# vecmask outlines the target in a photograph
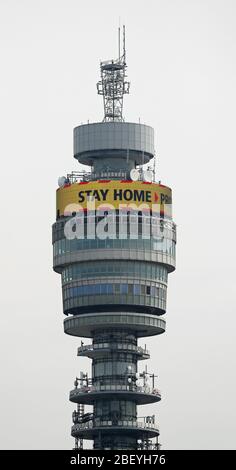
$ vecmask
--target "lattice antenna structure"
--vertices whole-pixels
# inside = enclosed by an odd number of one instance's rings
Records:
[[[98,94],[103,96],[104,106],[104,117],[103,122],[116,121],[124,121],[123,114],[123,100],[124,94],[129,94],[130,82],[126,81],[126,67],[127,69],[126,60],[125,35],[125,27],[123,24],[123,53],[121,56],[120,45],[120,26],[118,30],[118,59],[100,62],[101,80],[97,84],[97,90]]]

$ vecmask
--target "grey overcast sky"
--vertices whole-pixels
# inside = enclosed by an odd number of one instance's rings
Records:
[[[55,194],[58,176],[79,168],[72,154],[72,128],[83,122],[103,120],[102,98],[96,95],[96,83],[99,78],[99,61],[117,56],[117,29],[120,17],[127,29],[127,50],[128,76],[131,82],[131,95],[125,98],[125,117],[127,121],[142,122],[154,126],[158,159],[158,179],[173,188],[174,214],[178,226],[177,271],[169,277],[167,324],[167,334],[146,340],[152,352],[149,368],[158,372],[163,399],[155,408],[161,432],[160,441],[165,449],[235,449],[236,416],[235,339],[235,161],[236,145],[235,132],[236,98],[236,2],[232,0],[150,0],[142,1],[20,0],[0,0],[0,99],[1,211],[1,331],[0,352],[1,412],[0,445],[2,449],[70,449],[73,444],[70,432],[72,406],[67,399],[76,374],[89,368],[89,360],[76,358],[76,348],[81,340],[63,334],[60,279],[52,270],[51,226],[55,217]],[[141,413],[154,413],[154,406],[146,406]]]

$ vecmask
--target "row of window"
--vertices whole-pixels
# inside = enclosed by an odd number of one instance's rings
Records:
[[[162,281],[167,283],[167,269],[163,266],[156,263],[136,261],[111,261],[107,261],[83,262],[70,265],[62,271],[62,284],[64,284],[74,280],[85,278],[93,278],[99,276],[129,276]]]
[[[132,416],[136,418],[136,403],[126,400],[97,400],[94,405],[94,415],[97,417],[110,417],[114,412],[119,413],[119,415],[123,417],[128,416]]]
[[[164,238],[172,239],[176,240],[176,232],[170,227],[167,228],[154,218],[152,222],[149,217],[143,217],[133,216],[128,219],[125,215],[117,219],[114,215],[108,216],[104,221],[104,216],[96,217],[96,220],[94,217],[84,218],[82,214],[68,220],[65,225],[63,230],[53,230],[53,241],[58,240],[61,238],[78,238],[82,239],[91,238],[91,234],[96,233],[97,237],[103,239],[109,238],[114,239],[129,238],[133,239],[140,238],[157,238],[155,239]]]
[[[175,241],[168,239],[159,240],[149,239],[142,239],[142,238],[133,240],[129,239],[104,239],[106,240],[94,239],[89,240],[87,239],[77,239],[69,240],[64,238],[55,242],[53,246],[53,255],[55,256],[77,251],[81,250],[100,249],[128,249],[156,251],[164,253],[175,257]]]
[[[118,362],[122,362],[127,364],[126,365],[126,368],[128,364],[127,363],[132,363],[136,364],[137,361],[134,355],[129,353],[117,352],[116,353],[112,353],[112,358]],[[110,362],[111,360],[110,356],[107,355],[106,357],[99,357],[93,360],[93,364],[103,363],[106,362]]]
[[[125,441],[115,437],[114,438],[108,437],[107,437],[105,433],[104,437],[100,438],[95,437],[94,440],[94,449],[102,449],[100,448],[107,450],[126,450],[124,449],[133,450],[139,450],[144,448],[144,445],[143,447],[139,447],[139,446],[136,439],[129,436],[128,437],[127,436]],[[150,448],[152,447],[147,447]]]
[[[128,365],[129,367],[129,374],[135,374],[136,372],[136,368],[137,368],[136,364],[132,363],[113,361],[109,361],[105,362],[102,362],[97,364],[93,364],[92,368],[94,380],[95,378],[97,384],[97,378],[100,377],[101,381],[103,377],[118,375],[116,376],[127,376],[127,381],[128,379]]]
[[[90,284],[82,285],[75,287],[67,287],[63,289],[63,300],[73,297],[96,295],[149,295],[153,297],[157,297],[161,299],[166,300],[166,288],[141,284],[131,284],[127,283],[121,284],[116,283],[112,284],[108,283],[103,283],[99,284]]]
[[[121,314],[115,314],[103,315],[103,314],[87,316],[85,315],[77,316],[73,315],[69,317],[66,321],[65,326],[66,331],[76,328],[83,326],[91,326],[91,322],[96,321],[96,325],[104,324],[111,325],[127,325],[127,324],[131,325],[135,332],[135,326],[138,325],[152,326],[160,328],[164,330],[165,328],[165,321],[157,316],[144,315],[132,313],[131,315],[127,315],[123,313]],[[150,297],[147,298],[152,300]]]
[[[109,220],[110,225],[109,228],[109,234],[111,233],[111,226],[110,220],[112,217],[112,224],[115,224],[115,229],[112,230],[117,235],[117,239],[121,233],[135,234],[133,233],[145,234],[149,233],[148,226],[150,226],[150,235],[155,236],[165,236],[163,237],[176,240],[176,225],[170,219],[164,219],[154,216],[146,215],[141,213],[141,215],[132,215],[119,213],[117,214],[109,215],[106,220]],[[97,224],[105,217],[98,214],[99,213],[93,214],[89,213],[89,215],[80,212],[75,218],[68,217],[55,223],[52,228],[53,237],[53,241],[60,239],[65,237],[64,226],[69,223],[71,228],[75,232],[76,225],[75,219],[77,221],[77,228],[83,226],[84,228],[84,233],[88,233],[88,227],[91,231],[91,225],[97,227]]]
[[[118,343],[116,342],[125,343],[127,342],[130,343],[137,345],[137,339],[135,335],[136,334],[127,333],[126,329],[119,329],[119,330],[100,332],[100,331],[94,335],[93,345],[100,344],[98,343],[105,342],[113,342]]]

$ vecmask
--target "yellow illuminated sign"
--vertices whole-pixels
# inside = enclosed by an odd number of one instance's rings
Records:
[[[104,181],[80,182],[66,185],[57,190],[57,216],[69,215],[80,210],[105,210],[106,208],[118,210],[127,207],[145,209],[145,208],[171,216],[171,210],[172,196],[170,188],[161,184],[138,181],[132,181],[102,180]]]

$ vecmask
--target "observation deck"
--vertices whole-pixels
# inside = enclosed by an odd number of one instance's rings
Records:
[[[161,400],[161,395],[158,389],[145,386],[138,386],[130,384],[126,385],[118,384],[107,384],[103,385],[96,385],[84,386],[80,388],[76,388],[70,392],[69,398],[72,402],[76,403],[85,404],[93,404],[95,400],[101,399],[101,398],[110,400],[115,397],[119,396],[119,400],[132,400],[136,402],[136,404],[141,405],[153,403],[157,402]]]
[[[138,360],[145,360],[150,358],[150,354],[148,350],[139,346],[133,344],[127,343],[111,343],[105,342],[107,343],[92,344],[80,346],[77,351],[77,356],[85,356],[91,358],[102,356],[106,353],[110,353],[121,352],[134,354]]]
[[[92,420],[85,423],[80,423],[72,425],[71,434],[74,437],[81,437],[85,439],[93,439],[95,435],[102,431],[105,433],[116,433],[121,431],[127,434],[131,434],[131,436],[134,432],[137,438],[142,437],[145,435],[147,439],[153,438],[159,436],[159,429],[155,423],[150,423],[142,421],[136,420],[117,420],[116,424],[111,420]]]

